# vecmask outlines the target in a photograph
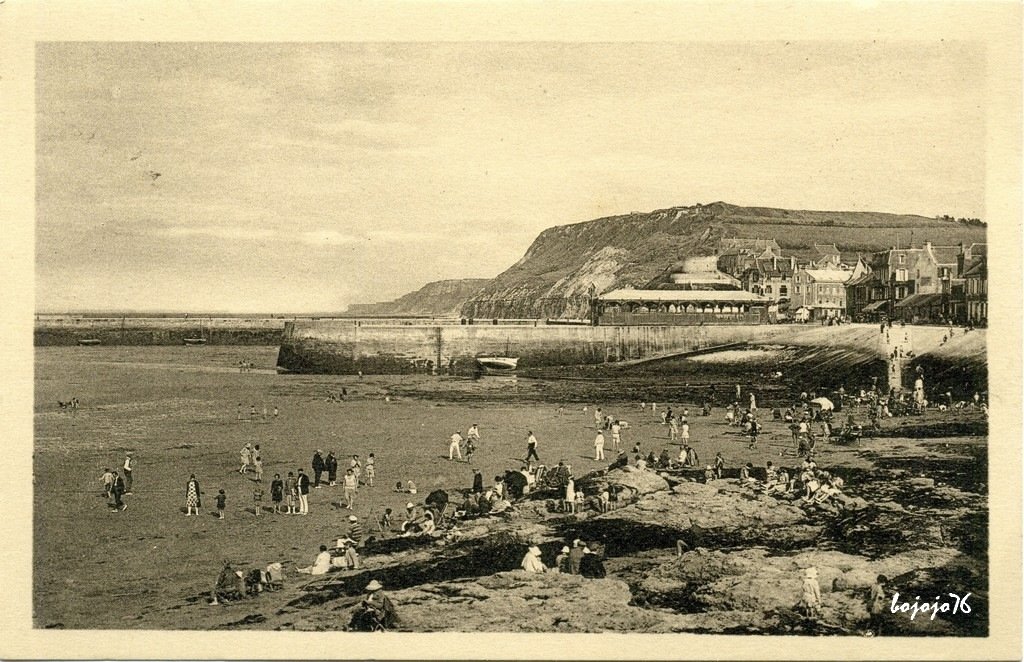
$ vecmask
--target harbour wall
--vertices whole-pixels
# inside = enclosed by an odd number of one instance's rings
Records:
[[[488,355],[519,357],[519,370],[556,366],[597,364],[652,358],[740,343],[843,349],[863,356],[867,360],[885,359],[887,351],[877,325],[847,325],[828,327],[813,325],[684,326],[603,326],[517,325],[458,326],[444,325],[401,326],[360,326],[349,320],[289,321],[284,330],[277,366],[298,373],[339,374],[398,374],[420,372],[444,374],[472,374],[476,369],[475,356]],[[935,327],[913,337],[924,347],[938,344],[944,330]]]
[[[34,331],[34,346],[74,346],[81,340],[94,339],[101,345],[182,345],[186,338],[203,338],[211,345],[279,345],[282,339],[285,320],[278,318],[204,318],[110,317],[44,316],[36,320]]]

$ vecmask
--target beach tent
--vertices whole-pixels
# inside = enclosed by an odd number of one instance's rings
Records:
[[[813,406],[818,406],[824,411],[830,411],[834,410],[834,405],[832,401],[827,398],[823,397],[812,399],[810,403]]]

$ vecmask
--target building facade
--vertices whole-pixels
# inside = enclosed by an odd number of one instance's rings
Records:
[[[846,283],[853,273],[849,270],[831,269],[811,269],[803,268],[797,270],[793,279],[793,292],[790,302],[790,310],[797,311],[804,307],[808,312],[808,319],[815,320],[845,317],[847,309],[846,300]]]
[[[967,322],[974,325],[987,326],[987,257],[981,257],[972,264],[964,274],[964,281],[965,303]]]

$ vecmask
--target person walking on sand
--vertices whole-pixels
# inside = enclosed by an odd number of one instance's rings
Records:
[[[131,495],[133,487],[133,479],[134,461],[131,453],[127,451],[123,465],[125,489],[124,495]]]
[[[462,459],[461,446],[463,439],[459,431],[451,435],[449,447],[449,461],[453,460],[456,455],[461,462]]]
[[[191,516],[191,512],[194,507],[197,517],[200,513],[201,501],[201,492],[199,483],[194,474],[191,474],[186,486],[186,516]]]
[[[303,469],[299,468],[297,478],[297,492],[299,504],[299,515],[307,515],[309,511],[308,506],[308,497],[310,489],[310,481],[308,475],[305,474]]]
[[[479,429],[477,423],[473,423],[469,428],[466,435],[467,441],[471,442],[479,446],[480,438]]]
[[[528,431],[527,440],[527,452],[525,462],[529,463],[531,458],[535,459],[539,464],[540,460],[537,452],[537,448],[538,442],[532,431]]]
[[[351,510],[353,509],[356,492],[358,488],[358,479],[353,470],[348,468],[344,477],[344,495],[347,509]]]
[[[251,464],[251,443],[246,443],[240,451],[240,466],[239,473],[244,475],[248,470]]]
[[[122,502],[122,497],[125,492],[125,482],[115,469],[113,473],[113,480],[111,488],[111,494],[114,500],[114,504],[112,510],[116,512],[125,510],[128,506]]]
[[[114,474],[110,468],[105,468],[100,480],[104,486],[104,494],[107,499],[110,499],[112,494],[112,487],[114,480]]]
[[[594,443],[595,449],[595,461],[605,460],[604,450],[605,448],[605,438],[602,431],[598,430]]]

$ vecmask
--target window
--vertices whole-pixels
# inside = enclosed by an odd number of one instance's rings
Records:
[[[780,296],[784,297],[788,295],[788,289],[786,285],[781,285],[779,289],[779,292]]]
[[[771,285],[765,285],[764,290],[765,294],[772,294],[773,289]]]

